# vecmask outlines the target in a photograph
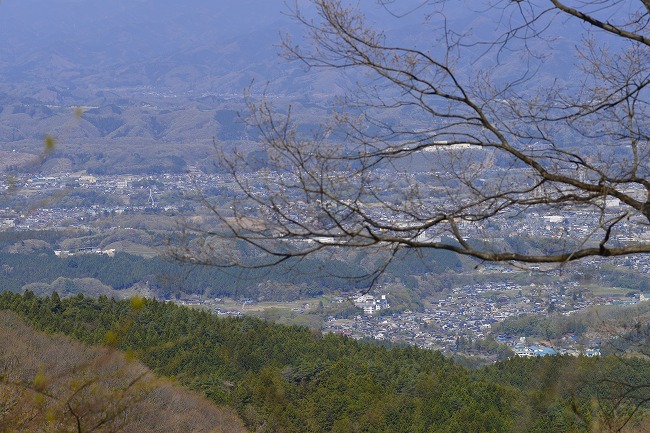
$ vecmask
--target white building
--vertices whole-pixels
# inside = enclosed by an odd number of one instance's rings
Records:
[[[7,230],[15,227],[15,220],[11,218],[0,218],[0,230]]]
[[[372,315],[381,310],[389,308],[390,306],[386,298],[386,295],[381,295],[380,299],[375,299],[375,297],[371,295],[366,294],[358,297],[353,300],[355,306],[362,309],[366,315]]]

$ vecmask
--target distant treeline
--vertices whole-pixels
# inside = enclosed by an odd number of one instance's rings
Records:
[[[140,299],[118,301],[104,297],[93,299],[79,295],[62,300],[57,294],[42,299],[29,292],[22,295],[6,292],[0,295],[0,309],[10,309],[25,317],[40,330],[70,335],[88,344],[108,344],[129,352],[159,374],[174,377],[186,386],[201,391],[215,402],[234,407],[252,430],[271,432],[509,432],[591,432],[602,426],[639,428],[646,412],[647,388],[650,383],[650,363],[640,359],[548,357],[541,359],[512,359],[478,371],[470,371],[456,365],[438,353],[410,347],[389,348],[365,344],[341,336],[325,335],[305,328],[276,325],[253,318],[224,318],[162,302]]]
[[[0,290],[19,291],[26,285],[32,283],[51,283],[58,278],[94,278],[116,290],[123,290],[137,283],[147,283],[159,297],[169,299],[181,293],[196,293],[219,297],[247,297],[277,300],[291,300],[316,296],[343,289],[351,292],[369,287],[371,279],[363,265],[364,257],[357,257],[354,261],[315,257],[301,260],[289,260],[280,265],[256,269],[244,269],[186,265],[163,257],[145,258],[118,252],[114,257],[97,254],[79,254],[67,257],[56,257],[51,250],[44,249],[38,252],[29,254],[14,254],[0,251],[0,275]],[[393,262],[383,277],[388,280],[397,278],[408,288],[418,287],[419,282],[416,276],[422,273],[462,268],[458,258],[451,254],[432,251],[414,258],[406,252],[400,254]],[[18,242],[26,240],[18,236],[0,235],[0,244],[11,245],[11,241]],[[39,236],[39,240],[53,243],[57,240],[55,233],[45,232]]]
[[[553,340],[572,334],[579,337],[585,334],[594,334],[602,331],[605,335],[614,333],[619,336],[600,347],[604,353],[619,354],[626,351],[647,353],[650,348],[650,302],[639,302],[641,303],[625,306],[618,305],[608,306],[597,306],[569,315],[557,314],[542,315],[524,314],[507,318],[503,321],[492,325],[492,334],[507,334]]]
[[[161,257],[149,258],[119,253],[115,257],[84,255],[62,258],[55,257],[51,249],[43,248],[27,253],[30,248],[20,248],[21,242],[28,245],[34,240],[46,242],[53,248],[72,244],[71,240],[80,239],[79,245],[98,245],[113,242],[111,236],[71,230],[67,231],[0,231],[0,290],[19,291],[32,282],[50,284],[57,278],[93,278],[116,290],[122,290],[138,283],[147,283],[159,298],[170,298],[182,294],[204,294],[217,297],[246,297],[280,301],[288,301],[342,291],[354,292],[368,288],[373,280],[368,273],[387,257],[374,257],[363,251],[343,250],[332,255],[289,260],[278,266],[256,269],[246,269],[192,266]],[[537,285],[557,283],[560,277],[547,273],[514,273],[506,275],[494,272],[466,272],[477,265],[473,261],[445,251],[416,249],[399,250],[376,283],[383,284],[396,283],[408,290],[411,301],[403,303],[405,308],[417,308],[419,300],[434,293],[475,284],[509,281],[526,285],[533,282]],[[601,284],[640,290],[650,286],[650,275],[644,275],[625,268],[603,267],[600,271],[587,268],[586,273]],[[148,232],[134,230],[128,239],[144,245]],[[254,253],[244,245],[238,245],[238,253],[247,257]],[[158,244],[163,243],[163,236],[159,232],[153,237]],[[582,275],[574,275],[582,283]]]
[[[342,283],[331,275],[350,273],[351,266],[343,262],[303,263],[304,272],[298,267],[284,268],[240,270],[225,269],[216,267],[200,267],[185,265],[159,257],[148,259],[119,252],[114,257],[98,254],[80,254],[63,258],[45,252],[37,254],[20,254],[0,253],[1,272],[0,289],[17,292],[25,285],[36,282],[49,283],[60,277],[69,278],[94,278],[117,290],[125,289],[139,282],[148,283],[160,297],[169,298],[179,293],[207,293],[214,296],[239,297],[255,297],[264,292],[264,287],[258,288],[259,282],[267,280],[290,283],[295,287],[301,283],[306,283],[301,293],[278,295],[282,297],[297,298],[301,296],[313,296],[322,294],[324,290],[339,288]],[[326,275],[319,278],[313,278],[313,271],[307,269],[320,269]],[[354,288],[353,280],[350,288]]]

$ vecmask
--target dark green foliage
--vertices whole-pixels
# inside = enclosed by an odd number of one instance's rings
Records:
[[[119,252],[113,257],[94,254],[81,254],[66,258],[56,257],[50,250],[50,254],[13,254],[0,252],[0,263],[5,265],[0,284],[0,290],[20,291],[24,285],[37,282],[48,284],[60,277],[69,278],[94,278],[117,290],[125,289],[138,282],[147,282],[162,298],[170,298],[178,291],[189,293],[203,293],[208,287],[211,296],[226,297],[256,297],[262,295],[268,299],[293,300],[303,297],[319,296],[329,291],[338,291],[343,280],[351,290],[367,288],[367,279],[342,279],[338,276],[353,276],[364,275],[365,271],[357,265],[341,261],[312,259],[285,263],[271,269],[234,270],[216,267],[203,267],[187,266],[158,257],[148,259]],[[259,286],[260,281],[270,281],[280,283],[271,291]]]
[[[635,416],[642,416],[647,413],[648,388],[650,384],[650,363],[640,359],[623,359],[616,357],[596,358],[574,357],[546,357],[531,359],[514,358],[477,372],[477,375],[488,377],[505,386],[510,385],[522,390],[522,396],[527,402],[526,410],[528,414],[525,427],[532,432],[561,431],[593,431],[597,423],[614,427],[606,431],[616,431],[625,424],[631,427],[640,420],[631,414],[638,409]]]
[[[58,278],[94,278],[116,290],[122,290],[139,282],[148,283],[160,298],[170,298],[178,292],[207,294],[218,297],[246,297],[290,301],[306,297],[315,297],[334,292],[338,294],[342,286],[353,292],[367,288],[371,280],[367,267],[375,259],[364,255],[342,256],[338,259],[317,256],[301,260],[289,260],[271,269],[241,269],[186,266],[160,257],[148,258],[119,253],[114,258],[105,255],[81,254],[66,258],[55,257],[50,249],[44,249],[37,255],[9,249],[12,245],[25,240],[42,240],[49,243],[52,249],[62,249],[60,244],[69,232],[33,231],[29,232],[6,232],[0,235],[0,261],[3,265],[0,290],[20,291],[25,285],[32,283],[50,284]],[[390,284],[394,309],[416,309],[422,307],[418,303],[422,272],[435,272],[436,284],[448,289],[455,282],[453,278],[460,275],[453,271],[462,267],[457,258],[446,253],[432,250],[419,254],[415,250],[401,252],[393,261],[382,278],[381,284]],[[110,239],[88,233],[75,233],[79,240],[76,246],[99,247],[108,243]],[[160,234],[150,239],[139,239],[135,242],[159,244],[165,241]],[[237,246],[244,255],[249,254],[248,247],[243,243]],[[423,287],[433,290],[439,290],[428,279]],[[144,202],[148,196],[146,184],[140,191]],[[65,197],[70,200],[85,199],[83,195]]]
[[[391,264],[390,270],[391,274],[402,276],[419,275],[429,273],[438,274],[451,269],[459,271],[463,269],[463,266],[458,255],[447,251],[431,249],[403,249],[398,253]]]
[[[623,287],[644,292],[650,287],[650,276],[644,273],[632,269],[628,269],[622,266],[608,265],[593,272],[589,269],[585,270],[585,273],[591,273],[599,276],[599,279],[602,284],[614,287]]]
[[[62,239],[68,238],[74,235],[79,236],[89,235],[90,232],[77,231],[73,229],[61,231],[57,230],[16,231],[0,231],[0,250],[17,242],[34,239],[44,241],[54,245]]]
[[[410,347],[387,348],[293,326],[281,326],[250,318],[219,318],[204,312],[179,307],[172,304],[139,299],[119,301],[102,297],[96,300],[79,295],[64,300],[54,293],[51,297],[39,298],[29,291],[22,295],[6,292],[0,295],[0,308],[13,310],[26,317],[38,328],[53,332],[61,332],[91,344],[110,344],[130,352],[160,374],[177,378],[185,385],[202,391],[215,402],[234,406],[251,428],[271,432],[520,432],[592,431],[591,419],[603,416],[591,402],[595,396],[601,398],[611,394],[611,386],[598,379],[602,377],[638,383],[650,377],[650,363],[639,361],[632,366],[621,365],[614,359],[601,360],[554,358],[535,360],[514,360],[473,372],[457,366],[437,353]]]
[[[556,339],[568,333],[580,335],[587,330],[589,324],[585,317],[565,316],[557,314],[546,316],[523,314],[519,316],[512,317],[494,325],[493,330],[496,333],[501,333],[525,336],[533,336],[548,339]]]

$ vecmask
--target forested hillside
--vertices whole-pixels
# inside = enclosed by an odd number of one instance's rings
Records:
[[[13,313],[0,311],[0,364],[2,368],[0,378],[0,432],[86,432],[181,433],[203,431],[215,433],[233,433],[245,431],[239,419],[230,409],[219,408],[197,394],[186,391],[169,381],[158,378],[140,363],[132,360],[111,348],[90,348],[61,335],[49,336],[36,331]]]
[[[129,301],[118,301],[102,297],[96,300],[79,295],[63,300],[56,294],[42,299],[29,292],[22,295],[6,292],[0,295],[0,308],[12,310],[24,316],[40,330],[65,333],[89,344],[107,344],[128,351],[159,374],[174,377],[190,388],[203,391],[213,401],[234,407],[252,430],[271,432],[521,432],[600,431],[625,425],[628,432],[640,428],[645,412],[643,388],[627,389],[624,384],[650,384],[650,364],[640,360],[569,358],[558,357],[532,360],[515,359],[473,372],[455,365],[438,353],[410,347],[390,349],[361,343],[337,335],[325,335],[305,328],[280,326],[249,318],[223,318],[165,303],[135,298]]]
[[[0,290],[19,291],[28,289],[38,294],[48,294],[52,292],[51,286],[59,278],[68,279],[95,279],[98,286],[107,286],[102,293],[101,287],[93,290],[71,281],[59,281],[55,288],[63,297],[81,292],[95,296],[115,294],[110,289],[120,291],[139,283],[145,284],[159,298],[170,298],[179,293],[195,293],[221,297],[263,297],[276,300],[294,300],[303,297],[311,297],[340,290],[343,284],[350,292],[368,287],[369,271],[363,266],[373,262],[373,258],[362,255],[334,259],[316,256],[305,260],[293,260],[273,268],[261,269],[232,269],[217,267],[198,267],[179,263],[160,256],[146,258],[118,252],[114,257],[95,254],[81,254],[68,257],[56,257],[51,248],[46,247],[36,251],[28,251],[28,245],[35,244],[34,240],[20,241],[3,248],[0,238]],[[409,288],[418,288],[418,281],[416,276],[428,272],[462,269],[460,261],[450,254],[433,251],[416,258],[403,254],[396,258],[392,266],[384,275],[384,279],[390,281],[397,278]],[[446,284],[440,276],[438,284],[426,286],[435,291]],[[276,284],[272,292],[268,288],[271,282],[282,283],[280,287]]]

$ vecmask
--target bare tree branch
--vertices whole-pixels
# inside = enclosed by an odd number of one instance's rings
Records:
[[[480,30],[458,19],[456,2],[437,1],[417,4],[426,39],[403,40],[367,20],[366,11],[343,0],[311,0],[318,15],[311,16],[295,4],[291,13],[304,27],[307,38],[295,42],[290,36],[283,40],[284,55],[311,68],[345,72],[358,83],[311,136],[299,132],[301,114],[290,107],[281,110],[265,98],[250,102],[250,124],[259,130],[259,149],[268,159],[261,168],[252,166],[244,154],[221,152],[220,161],[239,188],[227,209],[200,198],[216,219],[215,225],[188,225],[187,234],[245,243],[261,252],[253,261],[229,252],[214,257],[215,250],[203,251],[186,244],[176,251],[177,256],[192,263],[252,267],[268,266],[340,249],[375,249],[395,252],[403,248],[429,248],[450,251],[482,260],[559,264],[592,256],[606,257],[650,253],[650,243],[644,235],[650,222],[650,56],[648,3],[617,0],[586,1],[567,4],[560,1],[487,1],[470,4],[483,21]],[[570,227],[543,252],[509,246],[495,240],[538,226],[545,215],[556,213],[581,228]],[[558,52],[575,64],[567,66],[567,76],[549,70],[546,64]],[[396,24],[415,15],[397,13],[392,4],[380,1],[380,9]]]

